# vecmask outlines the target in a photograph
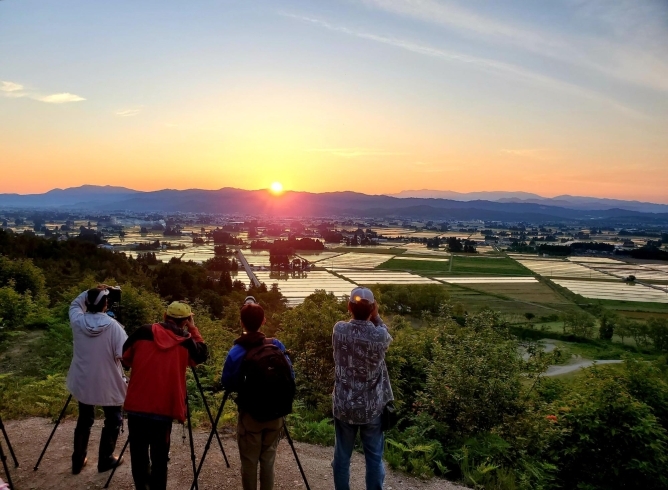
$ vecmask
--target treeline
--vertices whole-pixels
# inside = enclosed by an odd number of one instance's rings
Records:
[[[593,242],[576,242],[569,245],[559,245],[541,244],[536,248],[539,253],[557,256],[567,256],[572,254],[589,250],[599,252],[606,252],[611,253],[615,251],[615,246],[607,243]]]
[[[211,237],[215,244],[239,245],[243,245],[243,240],[236,237],[227,231],[217,229],[211,232]]]
[[[85,280],[104,282],[112,280],[120,284],[133,286],[159,295],[164,301],[183,300],[198,301],[211,312],[214,317],[220,317],[228,302],[226,298],[234,292],[246,292],[246,287],[242,281],[233,280],[232,275],[238,268],[236,260],[217,255],[202,265],[174,258],[166,263],[159,262],[153,253],[140,254],[136,259],[128,258],[125,254],[102,249],[91,243],[73,239],[62,241],[0,230],[0,253],[5,264],[14,262],[29,271],[34,269],[25,264],[31,264],[43,279],[43,284],[36,291],[33,281],[28,289],[34,294],[42,294],[46,301],[45,306],[53,306],[61,301],[66,301],[71,287]],[[21,275],[13,271],[11,276],[16,283],[13,288],[21,295],[24,291],[23,283],[29,275]],[[10,277],[7,272],[4,278],[0,273],[0,286],[8,286]],[[6,272],[11,269],[5,265]]]

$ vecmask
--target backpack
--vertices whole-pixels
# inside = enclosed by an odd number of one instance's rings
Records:
[[[261,344],[250,349],[246,354],[241,367],[241,383],[238,393],[237,403],[240,409],[248,413],[258,421],[263,422],[280,418],[292,413],[292,406],[295,395],[296,387],[291,368],[282,350],[272,343],[272,339],[265,338]]]

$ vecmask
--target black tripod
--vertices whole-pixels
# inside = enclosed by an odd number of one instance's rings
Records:
[[[7,462],[7,458],[2,447],[2,443],[0,441],[0,458],[2,462],[7,480],[8,485],[10,489],[14,489]],[[0,429],[2,432],[10,453],[14,463],[15,467],[19,468],[19,464],[14,452],[7,433],[1,418],[0,416]]]
[[[192,373],[203,401],[204,406],[210,421],[213,427],[213,431],[218,441],[223,457],[228,468],[230,467],[222,442],[220,438],[206,398],[198,376],[195,369],[191,366]],[[186,395],[187,418],[191,452],[191,457],[193,468],[193,474],[198,475],[199,471],[196,467],[196,458],[194,450],[194,444],[192,434],[192,426],[188,399]],[[104,488],[108,488],[116,470],[116,467],[114,467],[104,487]],[[119,459],[122,457],[129,443],[129,436],[120,452]],[[194,488],[198,488],[196,484]]]
[[[217,430],[217,426],[224,409],[225,404],[229,396],[229,392],[226,391],[222,402],[216,417],[215,421],[212,425],[212,430],[209,435],[208,439],[206,443],[204,452],[200,460],[200,462],[195,474],[195,477],[191,486],[190,490],[194,490],[197,489],[198,478],[210,447],[214,434]],[[288,430],[285,417],[283,419],[284,423],[283,427],[286,437],[291,448],[299,469],[307,490],[311,490],[291,437]]]
[[[41,453],[37,462],[34,467],[34,471],[37,471],[43,457],[59,425],[72,398],[72,395],[70,394],[67,399],[65,404],[59,415],[59,416],[51,433]]]

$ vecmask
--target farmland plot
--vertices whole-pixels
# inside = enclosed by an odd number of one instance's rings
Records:
[[[354,252],[340,255],[321,261],[318,265],[323,267],[328,270],[357,269],[373,269],[394,257],[394,255],[384,254],[377,254],[371,253],[367,254]]]
[[[668,303],[668,293],[642,285],[636,284],[629,284],[621,282],[612,283],[608,282],[585,281],[553,279],[553,282],[573,292],[586,298],[618,301],[641,302]]]
[[[602,272],[606,272],[621,277],[627,277],[631,275],[635,276],[638,280],[655,281],[668,281],[668,272],[664,272],[659,270],[652,270],[642,267],[617,267],[613,268],[607,267],[597,267],[596,269]]]
[[[382,271],[355,271],[349,270],[339,272],[340,275],[354,282],[362,285],[383,284],[438,284],[438,282],[433,280],[406,272]]]
[[[578,263],[599,264],[625,264],[618,260],[608,258],[600,257],[569,257],[567,260]]]
[[[537,279],[531,276],[522,276],[514,277],[510,276],[504,277],[470,277],[452,276],[450,277],[434,277],[434,279],[451,284],[497,284],[538,283]]]
[[[268,251],[256,251],[244,250],[243,253],[250,266],[259,266],[270,267],[270,255]]]
[[[608,280],[613,279],[609,276],[581,265],[566,261],[542,260],[526,260],[520,259],[518,262],[537,274],[547,277],[554,277],[592,279],[597,279]]]
[[[433,257],[435,258],[427,257],[423,257],[405,256],[401,255],[393,258],[393,260],[400,260],[419,261],[442,262],[449,262],[449,258],[439,258]]]
[[[321,252],[319,253],[298,253],[296,254],[299,258],[304,259],[312,263],[315,263],[320,261],[329,259],[336,256],[341,255],[341,253],[333,252]]]
[[[256,277],[270,288],[272,284],[277,283],[280,291],[286,298],[291,306],[302,303],[306,297],[313,293],[317,289],[323,289],[337,296],[349,295],[355,285],[326,271],[312,271],[301,274],[283,273],[264,271],[255,272]]]

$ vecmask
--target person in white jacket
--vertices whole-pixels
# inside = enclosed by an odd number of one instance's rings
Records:
[[[104,472],[122,463],[122,459],[113,456],[122,422],[122,406],[126,397],[127,386],[120,360],[123,354],[123,345],[128,337],[122,325],[106,314],[107,304],[108,286],[100,284],[97,288],[82,292],[71,304],[69,311],[70,322],[73,333],[73,357],[67,378],[67,388],[79,403],[79,414],[74,436],[74,450],[72,456],[72,474],[79,474],[87,462],[87,447],[91,429],[95,418],[94,411],[96,406],[103,407],[105,419],[100,441],[98,464],[98,472]]]

